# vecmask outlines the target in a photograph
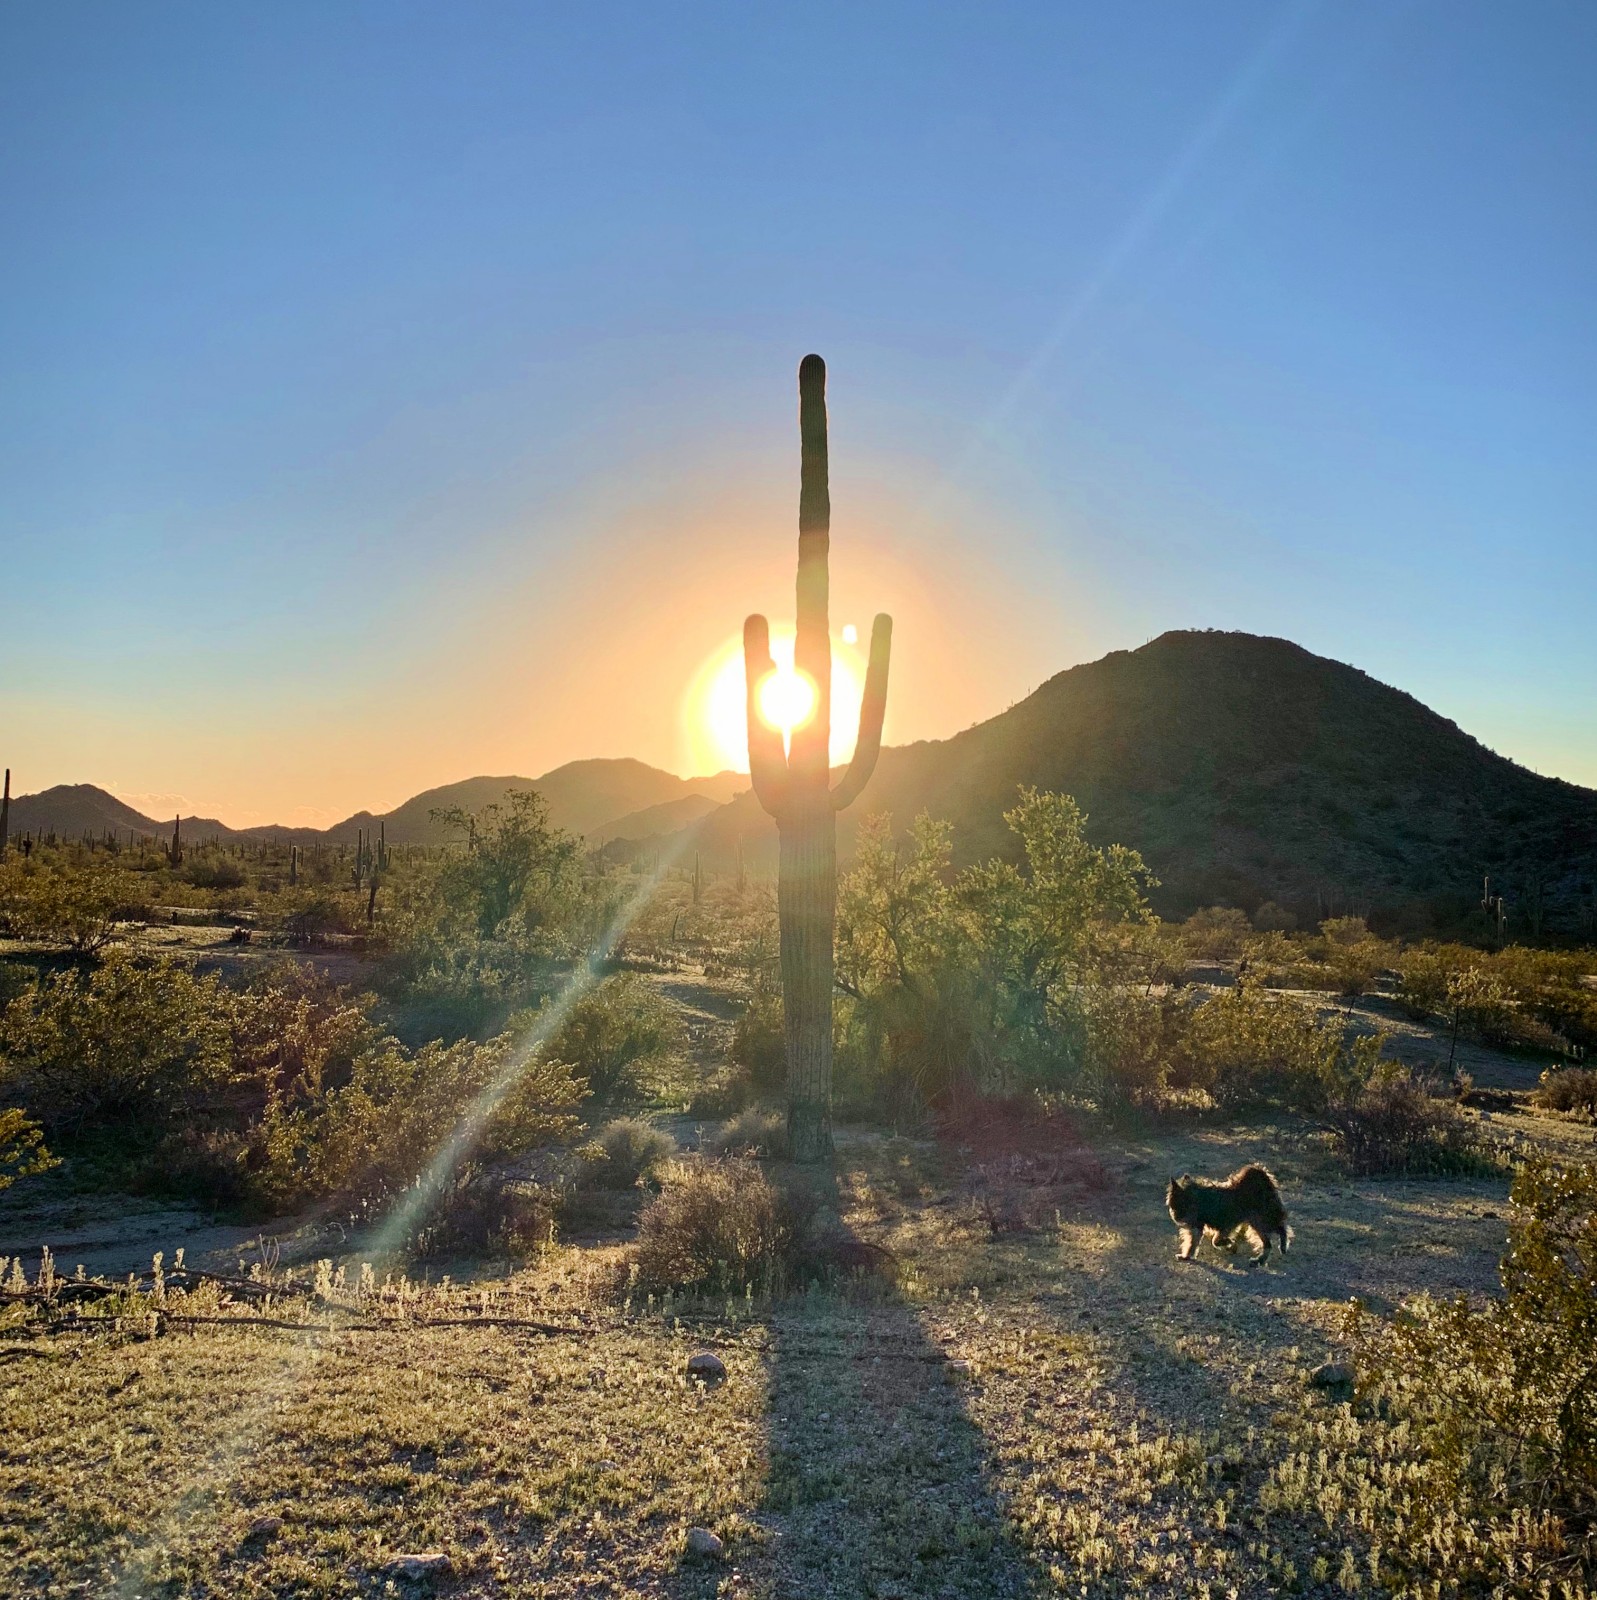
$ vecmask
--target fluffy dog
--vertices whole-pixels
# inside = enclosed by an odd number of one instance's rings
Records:
[[[1262,1251],[1255,1259],[1263,1262],[1270,1253],[1272,1235],[1278,1237],[1283,1255],[1288,1250],[1291,1233],[1277,1183],[1264,1165],[1248,1164],[1222,1183],[1188,1175],[1169,1180],[1166,1206],[1181,1235],[1181,1259],[1191,1259],[1204,1234],[1211,1235],[1215,1243],[1235,1253],[1240,1232],[1248,1231],[1262,1244]]]

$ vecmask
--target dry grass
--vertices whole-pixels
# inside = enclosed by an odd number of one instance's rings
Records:
[[[496,1287],[417,1287],[402,1304],[339,1290],[242,1309],[304,1325],[299,1331],[244,1325],[214,1296],[194,1303],[223,1323],[41,1335],[34,1310],[9,1306],[0,1341],[0,1503],[0,1593],[98,1593],[115,1576],[124,1595],[362,1595],[382,1592],[381,1565],[395,1550],[444,1549],[455,1567],[440,1594],[545,1597],[614,1593],[689,1596],[1257,1595],[1368,1592],[1381,1529],[1376,1440],[1335,1443],[1357,1420],[1348,1405],[1305,1384],[1310,1368],[1334,1354],[1348,1297],[1385,1310],[1417,1291],[1491,1290],[1506,1226],[1506,1180],[1369,1182],[1345,1178],[1303,1133],[1284,1126],[1165,1133],[1099,1147],[1104,1183],[1064,1197],[1057,1216],[999,1236],[936,1146],[862,1135],[844,1139],[839,1172],[845,1219],[857,1237],[891,1247],[902,1268],[899,1289],[723,1302],[676,1303],[612,1297],[626,1254],[619,1246],[568,1250]],[[1161,1193],[1170,1172],[1222,1173],[1263,1158],[1280,1176],[1298,1239],[1286,1263],[1255,1271],[1210,1251],[1179,1264]],[[730,1381],[707,1392],[684,1381],[687,1354],[707,1342],[727,1361]],[[1514,1116],[1521,1133],[1592,1154],[1588,1127]],[[723,1559],[703,1566],[683,1559],[685,1529],[708,1526],[727,1542]],[[284,1519],[275,1536],[248,1536],[264,1517]]]

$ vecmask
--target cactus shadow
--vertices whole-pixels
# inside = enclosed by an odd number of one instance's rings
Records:
[[[860,1280],[842,1287],[814,1288],[779,1305],[768,1318],[768,1473],[756,1520],[761,1531],[760,1553],[751,1570],[757,1593],[781,1600],[825,1594],[834,1597],[963,1595],[1020,1596],[1038,1592],[1038,1574],[1013,1540],[990,1474],[986,1440],[966,1409],[964,1383],[914,1307],[884,1282]],[[836,1224],[864,1255],[869,1252],[843,1223]],[[825,1189],[836,1217],[836,1193]]]

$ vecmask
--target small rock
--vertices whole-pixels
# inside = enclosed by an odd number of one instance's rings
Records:
[[[606,1459],[599,1461],[596,1465],[596,1470],[603,1472],[611,1472],[619,1470],[618,1464],[615,1460]]]
[[[956,1379],[967,1380],[972,1379],[974,1370],[972,1362],[967,1359],[951,1359],[947,1364],[950,1375]]]
[[[412,1582],[416,1582],[447,1575],[452,1571],[451,1558],[445,1552],[425,1552],[397,1555],[384,1562],[380,1570],[386,1576]]]
[[[1328,1362],[1321,1365],[1312,1371],[1308,1379],[1312,1386],[1329,1389],[1351,1386],[1355,1379],[1354,1369],[1350,1365],[1343,1363]]]
[[[278,1516],[265,1516],[255,1520],[247,1530],[246,1539],[259,1540],[274,1538],[283,1528],[283,1519]]]
[[[706,1560],[719,1558],[723,1550],[723,1541],[712,1532],[702,1527],[694,1527],[689,1530],[686,1537],[686,1554],[693,1559]]]
[[[713,1387],[727,1378],[727,1370],[722,1359],[710,1351],[699,1351],[690,1356],[687,1365],[687,1374],[689,1378]]]

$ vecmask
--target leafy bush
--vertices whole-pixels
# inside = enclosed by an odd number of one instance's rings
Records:
[[[1597,1045],[1597,993],[1584,981],[1597,963],[1597,955],[1589,951],[1544,951],[1514,945],[1492,953],[1458,945],[1428,944],[1405,950],[1396,961],[1400,976],[1399,999],[1412,1016],[1441,1018],[1454,1031],[1496,1046],[1561,1050],[1572,1044],[1590,1048]]]
[[[460,847],[421,860],[394,874],[383,929],[394,947],[396,974],[413,986],[446,992],[468,992],[511,1002],[524,1000],[541,986],[549,965],[581,945],[589,904],[576,840],[549,825],[546,801],[534,791],[510,791],[504,804],[490,806],[473,816],[456,807],[433,813],[433,820],[461,835]]]
[[[1433,1097],[1424,1082],[1394,1063],[1386,1063],[1365,1086],[1325,1110],[1325,1118],[1337,1134],[1341,1156],[1356,1175],[1448,1176],[1482,1176],[1501,1172],[1506,1164],[1502,1155],[1453,1101]]]
[[[806,1189],[778,1187],[757,1163],[738,1158],[678,1165],[667,1172],[661,1193],[643,1210],[637,1242],[638,1282],[648,1290],[780,1293],[805,1280],[834,1270],[839,1256],[835,1243],[818,1224],[817,1201]]]
[[[758,1157],[786,1160],[790,1153],[786,1117],[775,1111],[751,1108],[730,1120],[710,1138],[706,1146],[713,1154]]]
[[[0,866],[0,922],[18,937],[43,942],[83,954],[102,949],[112,938],[117,922],[133,916],[145,900],[136,879],[112,860],[57,858],[48,862],[16,863]]]
[[[756,992],[736,1021],[729,1051],[730,1059],[747,1070],[751,1082],[757,1092],[777,1092],[784,1087],[786,1065],[783,1005],[780,992]]]
[[[595,1143],[603,1155],[590,1168],[590,1181],[601,1187],[620,1190],[630,1189],[651,1178],[677,1153],[677,1143],[669,1133],[640,1118],[623,1118],[610,1122],[598,1134]]]
[[[1192,1010],[1169,1077],[1173,1087],[1204,1089],[1220,1107],[1229,1110],[1268,1106],[1313,1113],[1346,1098],[1371,1077],[1382,1045],[1379,1036],[1357,1037],[1336,1018],[1318,1019],[1310,1009],[1290,999],[1272,996],[1249,980],[1221,992]]]
[[[37,1174],[57,1164],[56,1160],[44,1146],[42,1130],[18,1108],[0,1109],[0,1191],[9,1186],[19,1178]]]
[[[1597,1118],[1597,1068],[1563,1067],[1544,1071],[1532,1096],[1533,1101],[1539,1108]]]
[[[143,963],[117,951],[90,973],[72,969],[50,975],[9,1004],[0,1020],[0,1096],[23,1105],[54,1134],[77,1135],[111,1126],[137,1127],[157,1135],[190,1110],[219,1099],[232,1081],[232,1000],[217,977],[201,977],[171,960]]]
[[[1523,1166],[1513,1185],[1514,1218],[1501,1268],[1502,1297],[1484,1304],[1420,1299],[1388,1323],[1355,1311],[1349,1330],[1361,1365],[1360,1394],[1377,1407],[1375,1415],[1324,1431],[1334,1465],[1379,1478],[1378,1530],[1392,1530],[1380,1547],[1388,1584],[1414,1594],[1441,1558],[1454,1592],[1520,1596],[1585,1593],[1597,1570],[1597,1167],[1533,1162]],[[1349,1531],[1367,1512],[1350,1496],[1331,1507]]]
[[[415,1181],[449,1140],[460,1139],[460,1162],[509,1157],[572,1133],[583,1088],[570,1067],[544,1054],[527,1059],[515,1037],[410,1051],[371,1021],[372,997],[355,997],[309,969],[286,964],[240,992],[170,959],[144,962],[117,952],[92,972],[64,971],[30,987],[0,1015],[0,1097],[26,1108],[56,1140],[96,1139],[123,1183],[273,1212],[318,1199],[362,1200],[395,1193]]]
[[[840,1055],[840,1080],[848,1091],[848,1068],[863,1081],[855,1086],[895,1118],[955,1091],[1010,1092],[1028,1082],[1065,1086],[1081,1078],[1081,1015],[1084,996],[1106,971],[1114,983],[1128,982],[1128,951],[1145,965],[1153,956],[1133,935],[1149,921],[1141,890],[1152,882],[1136,852],[1088,844],[1083,813],[1068,797],[1025,789],[1006,819],[1020,842],[1023,866],[995,860],[954,873],[949,825],[922,816],[904,846],[894,842],[887,818],[872,819],[861,831],[854,866],[839,886],[837,982],[852,1002],[841,1014],[849,1032]]]
[[[678,1056],[682,1043],[680,1012],[641,974],[629,972],[612,976],[574,1003],[547,1044],[546,1054],[569,1063],[587,1083],[589,1093],[602,1105],[646,1093],[668,1063]]]
[[[1216,960],[1230,960],[1240,955],[1255,927],[1245,912],[1232,907],[1212,906],[1195,911],[1181,927],[1183,944],[1191,955]]]
[[[268,1118],[261,1135],[267,1153],[257,1185],[278,1208],[321,1197],[367,1202],[395,1195],[422,1176],[447,1145],[456,1144],[461,1157],[451,1165],[465,1171],[468,1157],[492,1164],[575,1134],[577,1125],[573,1112],[582,1099],[582,1088],[569,1065],[539,1054],[527,1059],[514,1037],[507,1034],[487,1043],[428,1044],[411,1053],[389,1036],[366,1048],[354,1061],[349,1081],[293,1112]]]

